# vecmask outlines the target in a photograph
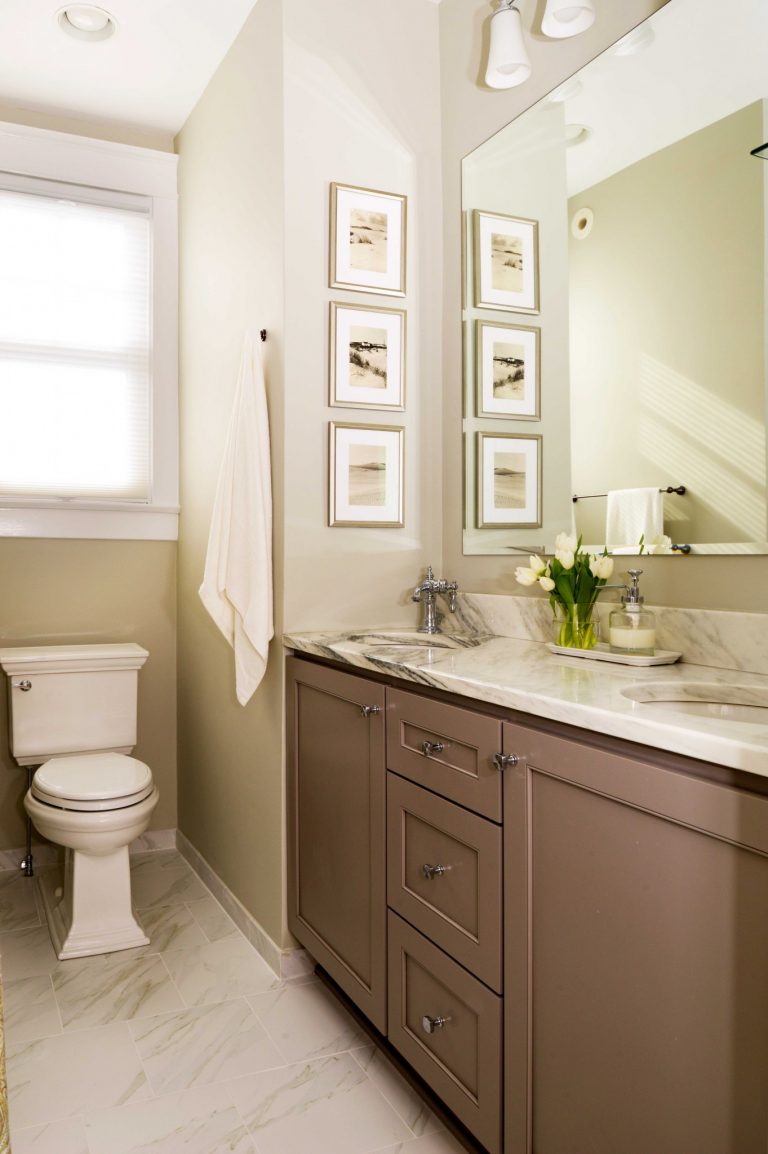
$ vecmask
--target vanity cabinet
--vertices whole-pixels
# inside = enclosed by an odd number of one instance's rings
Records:
[[[757,778],[483,704],[469,709],[448,698],[291,658],[291,929],[489,1152],[502,1154],[766,1154],[768,1119],[768,783]],[[361,703],[386,710],[361,718]]]

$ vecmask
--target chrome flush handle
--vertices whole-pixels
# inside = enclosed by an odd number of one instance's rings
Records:
[[[29,692],[32,688],[32,683],[30,679],[25,679],[18,682],[15,687],[19,688],[22,692]]]

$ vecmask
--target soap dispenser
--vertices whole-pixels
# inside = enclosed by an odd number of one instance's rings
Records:
[[[609,618],[609,642],[611,652],[625,654],[654,656],[655,650],[655,617],[652,611],[642,607],[644,599],[639,593],[639,580],[642,570],[633,569],[628,571],[631,582],[621,599],[622,607],[611,611]]]

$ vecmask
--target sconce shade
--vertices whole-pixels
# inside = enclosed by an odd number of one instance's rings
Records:
[[[548,37],[560,39],[575,36],[587,30],[595,21],[595,12],[592,0],[547,0],[545,12],[542,21],[542,33]]]
[[[497,89],[511,88],[521,84],[531,76],[531,66],[524,42],[520,14],[516,8],[509,6],[508,0],[503,0],[502,6],[491,16],[490,33],[490,43],[485,81],[488,86]]]
[[[768,142],[749,151],[751,155],[764,160],[768,160]]]

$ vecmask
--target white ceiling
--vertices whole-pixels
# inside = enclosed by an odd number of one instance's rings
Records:
[[[153,129],[173,134],[181,128],[257,0],[94,0],[114,15],[118,25],[116,34],[104,42],[87,43],[62,33],[55,16],[66,0],[0,0],[0,102],[26,108]]]

